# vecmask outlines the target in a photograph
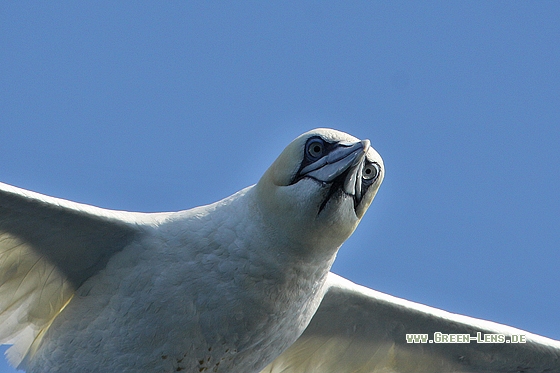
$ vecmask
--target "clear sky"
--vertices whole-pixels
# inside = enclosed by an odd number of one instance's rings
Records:
[[[0,181],[46,194],[108,208],[143,211],[179,210],[213,202],[257,181],[267,167],[294,137],[314,127],[333,127],[370,140],[385,160],[386,178],[375,201],[353,237],[341,249],[333,270],[348,279],[387,293],[454,312],[500,322],[560,340],[560,7],[557,1],[332,2],[328,1],[258,2],[61,2],[4,2],[0,3]],[[4,364],[1,373],[14,371]]]

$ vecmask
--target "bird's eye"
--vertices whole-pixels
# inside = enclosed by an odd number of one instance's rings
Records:
[[[318,139],[314,139],[309,142],[307,146],[307,152],[309,156],[313,159],[317,159],[321,157],[323,155],[324,149],[324,145],[322,141]]]
[[[364,165],[362,172],[362,176],[364,180],[373,180],[377,178],[380,172],[380,169],[378,164],[374,163],[369,163]]]

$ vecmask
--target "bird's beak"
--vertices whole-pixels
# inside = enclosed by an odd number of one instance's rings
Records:
[[[338,144],[337,148],[315,162],[303,168],[299,173],[303,176],[310,177],[324,183],[330,183],[350,168],[357,169],[350,172],[344,184],[344,191],[351,195],[355,195],[355,186],[358,179],[357,174],[362,168],[365,155],[370,146],[369,140],[363,140],[352,144],[342,142]]]

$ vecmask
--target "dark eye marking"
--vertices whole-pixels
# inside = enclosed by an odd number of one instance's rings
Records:
[[[325,149],[324,142],[322,139],[318,138],[313,138],[315,139],[310,139],[306,144],[306,156],[308,157],[312,160],[316,160],[320,158],[324,155]]]
[[[298,182],[302,177],[301,170],[325,156],[329,154],[336,147],[338,143],[336,142],[333,143],[325,140],[319,136],[313,136],[307,140],[303,149],[304,154],[299,168],[295,175],[294,175],[290,184],[294,184]]]

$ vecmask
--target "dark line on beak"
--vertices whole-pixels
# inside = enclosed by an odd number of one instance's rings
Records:
[[[319,215],[325,207],[329,200],[338,192],[344,193],[343,190],[344,183],[347,177],[350,170],[350,168],[348,168],[348,169],[334,179],[332,182],[326,197],[320,206],[317,215]]]

